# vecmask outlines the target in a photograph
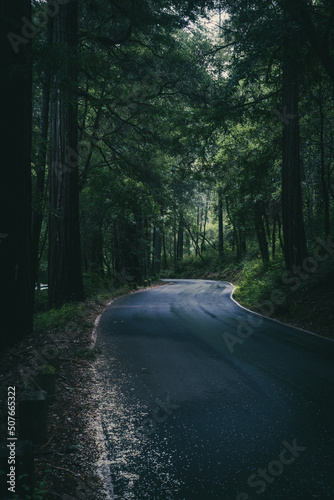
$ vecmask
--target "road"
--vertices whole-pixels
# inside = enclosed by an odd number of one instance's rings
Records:
[[[255,315],[238,306],[231,298],[232,285],[224,282],[197,280],[173,280],[168,284],[129,295],[115,300],[102,316],[99,326],[97,344],[103,351],[96,368],[100,397],[101,420],[107,446],[113,492],[111,498],[119,499],[186,500],[220,500],[283,499],[287,500],[334,499],[334,342],[307,333]]]

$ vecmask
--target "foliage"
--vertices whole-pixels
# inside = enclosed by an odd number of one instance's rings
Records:
[[[267,265],[257,259],[255,260],[247,260],[242,263],[242,274],[237,286],[234,294],[236,299],[246,306],[252,309],[258,309],[264,301],[269,299],[273,290],[281,289],[285,286],[282,282],[282,276],[285,269],[283,255],[279,255],[276,259],[268,264]]]
[[[45,288],[45,290],[40,290],[36,292],[35,291],[34,310],[35,313],[40,312],[46,312],[48,309],[48,292]]]
[[[329,2],[296,2],[260,0],[234,1],[181,1],[147,0],[138,3],[100,0],[79,2],[78,72],[75,78],[67,77],[68,102],[78,99],[80,223],[84,286],[87,297],[108,294],[108,289],[131,288],[153,276],[199,276],[205,272],[218,275],[229,266],[243,268],[243,278],[238,293],[250,298],[249,282],[256,277],[256,302],[275,284],[273,265],[280,261],[287,221],[282,219],[282,136],[293,119],[282,106],[284,43],[286,35],[298,34],[299,102],[299,136],[302,170],[301,175],[302,213],[308,245],[317,237],[326,237],[332,230],[334,202],[333,179],[333,62],[332,51],[334,40],[329,28],[333,12]],[[43,121],[43,99],[50,89],[47,82],[58,63],[67,66],[69,53],[65,47],[49,41],[49,23],[40,27],[33,38],[34,54],[32,181],[34,213],[42,215],[38,261],[41,281],[46,282],[46,274],[58,275],[49,259],[54,247],[47,242],[53,210],[50,203],[50,183],[45,182],[53,169],[49,155],[50,132],[44,136],[39,132]],[[45,290],[35,293],[35,312],[47,313]],[[50,310],[49,317],[38,314],[46,326],[57,324],[56,312]],[[45,147],[45,180],[40,191],[41,151]],[[219,11],[222,15],[219,28],[205,21]],[[37,19],[44,2],[33,2],[33,15]],[[318,47],[328,47],[321,55]]]
[[[50,365],[43,365],[39,373],[42,375],[54,375],[56,372],[56,370],[54,366]]]
[[[27,500],[42,500],[44,499],[47,492],[46,487],[46,481],[45,479],[39,482],[39,485],[34,488],[34,491],[30,493],[30,488],[26,485],[24,483],[26,477],[28,477],[27,474],[23,474],[18,477],[19,482],[20,481],[22,490],[23,489],[27,491],[24,495],[24,499]],[[14,494],[13,499],[16,500],[20,500],[21,496]],[[44,472],[47,473],[48,471]]]
[[[70,303],[64,304],[61,308],[57,309],[51,309],[47,312],[37,313],[34,318],[34,326],[35,330],[40,331],[48,331],[50,330],[64,328],[66,324],[73,320],[77,320],[84,317],[85,312],[85,308],[83,304],[79,302],[80,303]]]

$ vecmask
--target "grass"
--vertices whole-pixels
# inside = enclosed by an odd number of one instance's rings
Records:
[[[57,309],[48,309],[48,290],[42,290],[35,293],[35,300],[34,329],[37,331],[47,331],[65,328],[68,323],[75,322],[83,326],[87,326],[86,315],[88,305],[84,302],[70,302]],[[131,285],[120,285],[119,288],[109,288],[108,285],[110,283],[98,276],[84,275],[84,288],[87,299],[92,301],[99,305],[104,305],[109,300],[125,294],[134,289]]]
[[[234,292],[235,298],[247,307],[254,309],[258,309],[265,300],[269,300],[272,295],[273,291],[278,290],[285,294],[285,286],[282,280],[282,276],[285,270],[283,257],[280,254],[278,257],[266,264],[258,260],[246,260],[241,263],[241,273],[236,285],[235,294]]]
[[[322,328],[330,322],[333,298],[332,284],[334,280],[334,256],[321,263],[315,273],[308,273],[305,279],[299,279],[298,290],[292,290],[291,283],[284,282],[283,277],[286,272],[283,255],[279,254],[267,264],[263,263],[252,250],[242,261],[237,261],[232,251],[227,251],[223,262],[218,262],[217,253],[208,249],[203,255],[204,261],[198,257],[185,257],[174,270],[172,260],[168,261],[169,267],[161,271],[160,278],[174,278],[207,279],[226,281],[232,282],[236,287],[234,295],[237,301],[249,309],[267,314],[265,310],[261,309],[264,303],[273,302],[274,306],[270,315],[276,318],[292,322],[304,322],[310,329],[315,328],[314,323]],[[69,322],[75,322],[83,325],[86,320],[87,305],[85,302],[64,304],[60,309],[47,310],[47,290],[36,292],[34,326],[37,331],[47,331],[65,327]],[[125,285],[118,288],[110,287],[101,277],[85,275],[84,279],[86,296],[99,305],[104,305],[108,299],[126,294],[134,288],[130,285]],[[282,297],[281,301],[277,300],[277,293]],[[289,274],[296,279],[296,275]],[[78,354],[84,357],[85,353]],[[317,312],[321,311],[320,316]]]
[[[173,259],[168,258],[167,265],[167,269],[163,269],[160,274],[160,278],[182,278],[196,279],[206,278],[210,273],[222,273],[227,266],[235,262],[235,258],[233,257],[232,253],[228,252],[224,261],[220,263],[216,251],[212,249],[207,249],[202,255],[203,260],[198,256],[185,256],[182,261],[179,261],[175,270],[174,267]]]
[[[283,255],[279,253],[265,265],[253,250],[241,261],[237,261],[230,252],[222,263],[217,262],[217,258],[209,259],[210,251],[204,254],[205,264],[198,257],[186,258],[179,264],[177,272],[172,268],[165,270],[163,277],[210,279],[232,282],[235,286],[234,296],[240,304],[250,309],[291,324],[333,338],[332,326],[334,319],[333,309],[334,297],[333,283],[334,279],[334,255],[319,263],[315,272],[301,271],[301,279],[298,274],[286,271]],[[310,248],[310,257],[306,259],[305,270],[309,261],[313,256],[312,248]]]
[[[52,330],[58,328],[64,328],[69,322],[73,321],[77,321],[84,318],[85,314],[85,307],[83,303],[77,302],[64,304],[60,309],[53,309],[43,312],[36,313],[34,317],[34,328],[38,331],[47,331]]]

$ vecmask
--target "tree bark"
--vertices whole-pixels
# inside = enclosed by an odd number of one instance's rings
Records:
[[[330,10],[328,13],[328,23],[327,27],[322,26],[321,32],[320,33],[312,19],[312,15],[316,16],[312,2],[308,2],[304,0],[296,0],[292,2],[289,0],[284,0],[283,4],[285,9],[302,28],[305,34],[308,38],[313,49],[318,56],[321,63],[331,81],[333,90],[333,99],[334,97],[334,59],[329,40],[333,28],[334,8],[330,1],[328,3]]]
[[[325,160],[325,135],[324,131],[325,123],[325,118],[323,108],[322,95],[320,95],[319,103],[320,123],[320,146],[321,168],[321,178],[322,194],[324,205],[324,230],[325,238],[329,237],[330,229],[330,206],[329,191],[326,179],[327,178]]]
[[[218,221],[219,231],[218,236],[219,248],[218,246],[219,259],[220,263],[223,259],[224,253],[224,245],[223,214],[223,208],[222,191],[219,187],[218,192]]]
[[[177,261],[179,262],[183,260],[184,248],[184,230],[183,219],[182,214],[181,214],[178,227],[177,238]]]
[[[201,252],[202,254],[205,250],[206,233],[206,229],[208,218],[208,207],[209,205],[208,200],[206,200],[204,212],[204,216],[203,229],[202,226],[202,221],[201,224],[199,234],[200,234],[202,238],[201,247]],[[203,232],[203,236],[202,234]]]
[[[296,47],[297,41],[295,36],[290,38],[288,34],[284,43],[283,70],[283,116],[285,117],[283,125],[282,172],[282,215],[284,242],[284,251],[286,267],[289,269],[294,265],[301,265],[307,254],[302,205],[301,176],[301,166],[299,142],[298,92],[298,58],[296,52]]]
[[[263,262],[265,263],[269,262],[269,255],[268,246],[263,218],[264,209],[263,208],[262,203],[258,201],[255,205],[254,210],[254,215],[255,227],[257,238],[262,259]]]
[[[167,258],[166,241],[166,229],[167,228],[163,227],[162,234],[162,242],[163,260],[163,265],[164,269],[167,269]]]
[[[78,50],[78,0],[74,0],[59,7],[59,12],[54,19],[54,29],[53,38],[54,44],[59,50],[59,60],[53,76],[53,87],[51,97],[50,154],[50,209],[49,232],[49,307],[58,307],[68,301],[83,299],[83,289],[81,269],[81,258],[79,216],[78,152],[78,104],[77,100],[78,74],[77,62]]]
[[[0,288],[2,315],[2,345],[14,344],[16,340],[32,330],[34,288],[31,271],[32,266],[31,249],[31,173],[30,169],[31,153],[32,87],[31,80],[31,40],[23,36],[23,17],[28,21],[31,17],[31,5],[29,0],[2,0],[0,7],[0,25],[1,39],[0,46],[1,60],[0,64],[1,72],[0,79],[1,85],[0,94],[1,122],[0,129],[2,160],[0,176]]]
[[[277,221],[275,217],[274,217],[273,221],[272,232],[272,242],[271,249],[272,257],[274,260],[276,253],[276,229]]]
[[[35,179],[33,198],[34,198],[32,220],[32,253],[34,261],[32,271],[34,276],[33,281],[37,284],[38,290],[40,285],[39,276],[39,257],[40,237],[45,207],[45,178],[47,154],[47,145],[49,126],[50,87],[51,81],[50,69],[46,68],[43,77],[43,85],[41,111],[40,126],[40,140],[38,150],[38,158],[36,172],[36,181]],[[52,46],[53,26],[53,18],[49,16],[47,26],[47,34],[46,45],[48,49]]]
[[[90,273],[102,276],[104,275],[104,267],[103,248],[103,244],[102,225],[96,223],[96,226],[91,230],[92,234],[90,236],[88,243],[88,267]]]
[[[153,244],[152,265],[152,274],[155,275],[159,275],[160,271],[161,261],[161,255],[162,245],[161,230],[158,226],[154,226],[153,231]]]

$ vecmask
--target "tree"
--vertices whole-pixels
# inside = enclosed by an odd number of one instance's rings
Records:
[[[287,34],[284,43],[283,66],[283,112],[287,118],[283,126],[282,191],[282,216],[284,240],[284,253],[286,266],[289,270],[295,265],[301,265],[307,254],[303,215],[301,183],[301,163],[300,152],[299,119],[298,65],[299,63],[297,54],[298,32],[293,35]]]
[[[30,34],[29,25],[31,14],[30,0],[3,0],[0,7],[1,39],[1,115],[1,126],[0,135],[2,143],[2,157],[0,179],[0,281],[2,316],[2,329],[5,342],[12,344],[23,335],[32,330],[33,298],[33,283],[31,273],[31,175],[30,170],[31,146],[31,40],[26,35]]]
[[[51,80],[50,65],[49,61],[44,59],[40,61],[42,77],[41,86],[42,84],[42,92],[40,110],[40,129],[37,152],[37,156],[33,180],[33,203],[32,226],[32,253],[34,261],[32,270],[37,287],[40,285],[40,256],[39,252],[40,246],[40,239],[43,221],[45,213],[46,189],[46,172],[49,130],[49,117]],[[48,16],[45,41],[43,43],[43,53],[52,51],[53,26],[53,17]],[[35,57],[35,59],[43,59],[41,58]]]
[[[78,103],[77,99],[78,85],[78,0],[73,0],[59,6],[59,11],[54,19],[53,42],[58,50],[53,75],[51,97],[50,156],[50,183],[49,187],[50,199],[49,234],[49,307],[58,307],[67,301],[83,299],[83,289],[81,263],[81,248],[79,219],[78,124]]]
[[[250,116],[255,122],[259,107],[266,101],[269,102],[276,93],[282,94],[281,119],[283,123],[282,146],[282,216],[284,239],[284,251],[286,266],[301,265],[306,255],[306,241],[303,218],[301,175],[301,160],[300,156],[298,102],[299,89],[298,68],[301,68],[306,54],[301,50],[296,50],[304,39],[301,28],[296,24],[296,20],[284,10],[285,2],[283,0],[275,5],[271,2],[248,1],[248,9],[243,9],[240,2],[235,2],[228,8],[231,14],[230,29],[227,41],[231,41],[234,48],[231,81],[234,86],[233,92],[237,102],[236,107],[240,109],[243,116]],[[256,232],[263,261],[269,258],[262,219],[263,206],[256,201],[254,213]],[[271,89],[275,81],[284,84],[272,93]],[[278,80],[277,75],[282,75],[282,79]],[[231,83],[227,87],[231,92]]]
[[[333,54],[334,42],[333,32],[334,12],[334,4],[329,0],[323,0],[315,2],[308,0],[298,0],[291,2],[288,0],[282,0],[283,7],[286,11],[299,25],[303,31],[305,37],[307,37],[314,52],[317,56],[332,83],[333,95],[334,99],[334,58]]]
[[[117,45],[111,36],[106,33],[96,36],[97,26],[93,25],[101,12],[97,11],[87,22],[92,28],[85,36],[85,43],[94,46],[94,53],[89,52],[80,55],[87,64],[83,68],[83,77],[80,81],[79,97],[81,105],[79,109],[82,158],[80,165],[80,176],[82,191],[82,228],[90,228],[90,234],[84,237],[83,245],[86,270],[97,266],[91,250],[93,241],[103,243],[105,260],[108,270],[119,274],[124,270],[138,281],[146,278],[148,273],[159,270],[163,230],[161,212],[168,212],[173,203],[172,168],[180,168],[180,190],[182,185],[182,176],[187,177],[190,166],[195,160],[202,145],[199,138],[206,125],[202,111],[205,92],[210,77],[198,62],[201,45],[192,37],[176,30],[174,23],[179,18],[171,10],[166,17],[158,11],[154,14],[161,17],[163,22],[158,31],[155,23],[159,21],[156,17],[140,20],[125,9],[119,12],[114,4],[115,13],[119,28]],[[105,205],[98,199],[102,190],[94,194],[100,176],[107,188],[106,198],[111,201]],[[183,227],[181,223],[178,232],[178,254],[181,259]],[[132,23],[131,30],[126,31],[130,18]]]
[[[218,196],[218,242],[219,248],[218,252],[219,256],[219,260],[221,261],[223,260],[224,252],[224,239],[223,218],[223,191],[221,187],[222,186],[218,186],[217,192]]]

